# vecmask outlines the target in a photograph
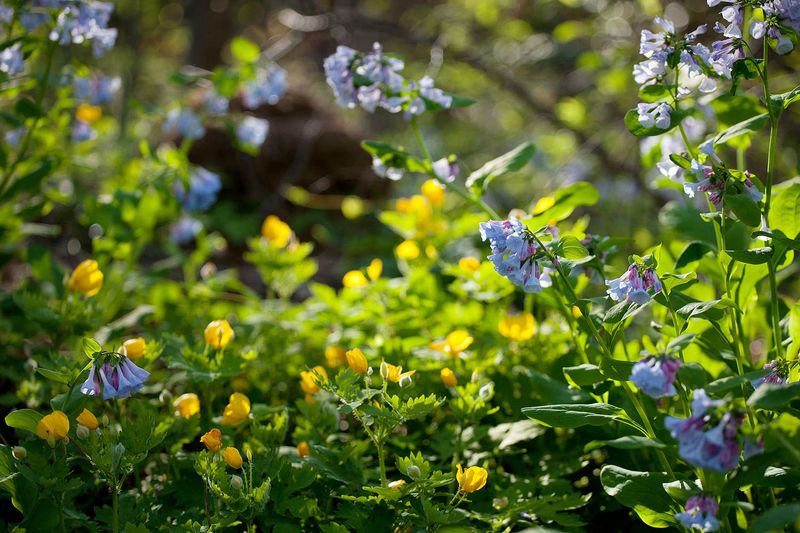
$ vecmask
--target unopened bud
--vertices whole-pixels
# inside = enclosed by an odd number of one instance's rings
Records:
[[[384,361],[382,361],[380,365],[380,375],[384,381],[388,379],[389,375],[389,369],[388,364]]]
[[[16,459],[21,461],[25,459],[27,455],[27,453],[26,449],[20,446],[15,446],[12,450],[12,454]]]
[[[372,367],[368,367],[367,370],[367,376],[372,376],[373,372],[373,368]]]
[[[36,373],[36,372],[38,368],[38,364],[36,360],[30,358],[25,361],[24,365],[27,371],[32,374]]]
[[[173,399],[173,395],[172,394],[169,390],[165,389],[164,388],[159,395],[159,401],[163,404],[171,404]]]
[[[412,380],[410,376],[406,375],[405,375],[400,378],[399,382],[399,386],[402,388],[408,387],[412,384]]]
[[[108,426],[110,422],[108,415],[105,415],[105,413],[102,417],[102,422],[104,426]]]
[[[488,383],[479,389],[479,397],[485,401],[491,399],[493,396],[494,391],[494,387],[493,383]]]
[[[76,430],[76,434],[79,439],[84,440],[88,438],[89,436],[89,429],[86,427],[80,424],[78,424]]]
[[[243,486],[243,482],[242,478],[237,475],[232,475],[230,479],[230,483],[231,487],[237,490],[240,490]]]
[[[415,480],[419,479],[420,475],[421,477],[421,472],[418,466],[415,465],[411,465],[407,468],[406,472],[409,477]]]
[[[248,462],[252,463],[253,459],[251,450],[249,448],[247,449],[246,450],[246,455]]]

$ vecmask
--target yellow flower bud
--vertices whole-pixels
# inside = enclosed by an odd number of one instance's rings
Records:
[[[216,428],[213,428],[202,436],[200,440],[206,447],[210,451],[215,453],[221,449],[222,445],[222,435],[220,430]]]
[[[232,475],[230,479],[230,486],[236,490],[240,490],[243,486],[243,482],[242,478],[236,475]]]
[[[475,272],[480,269],[481,262],[477,259],[473,257],[464,257],[459,260],[458,266],[462,269],[469,272]]]
[[[445,187],[436,180],[432,179],[428,179],[423,184],[421,188],[422,194],[428,199],[432,206],[437,207],[441,206],[443,204],[445,196]]]
[[[234,333],[228,321],[223,319],[221,320],[215,320],[209,323],[205,329],[204,333],[205,341],[214,348],[219,349],[225,348],[230,342],[234,336]]]
[[[307,394],[311,395],[319,391],[320,387],[319,383],[321,379],[322,383],[329,379],[325,370],[322,366],[315,366],[312,371],[301,371],[300,373],[302,390]],[[315,372],[321,376],[321,378],[316,377]]]
[[[579,318],[583,316],[583,314],[578,306],[572,306],[571,312],[574,318]]]
[[[140,337],[139,338],[127,339],[122,345],[121,351],[125,356],[134,361],[142,357],[146,352],[146,341]]]
[[[233,447],[226,447],[222,452],[225,462],[231,467],[235,469],[241,468],[243,461],[242,457],[240,453],[237,448]]]
[[[91,430],[97,429],[98,425],[98,421],[94,414],[87,409],[85,407],[76,419],[79,424]]]
[[[297,452],[300,457],[305,457],[309,456],[311,452],[309,444],[305,441],[298,443],[297,450]]]
[[[380,259],[374,258],[370,263],[366,270],[367,270],[367,274],[371,281],[375,281],[381,276],[383,268],[383,264]]]
[[[508,314],[498,323],[498,330],[502,336],[515,341],[522,341],[527,340],[533,337],[536,331],[536,324],[532,313],[524,312],[516,315]]]
[[[369,282],[366,277],[361,271],[357,270],[351,270],[346,273],[343,277],[342,282],[343,286],[347,288],[359,288],[367,286]]]
[[[61,411],[56,411],[45,416],[38,421],[36,433],[40,437],[46,440],[51,447],[55,447],[55,441],[60,440],[65,440],[68,435],[70,425],[69,420],[65,414]]]
[[[98,265],[97,261],[92,259],[88,259],[83,261],[75,268],[71,274],[67,284],[67,290],[75,292],[79,292],[88,297],[96,295],[102,287],[104,276]]]
[[[419,257],[420,253],[420,249],[416,242],[409,240],[405,240],[398,245],[395,249],[395,253],[400,259],[407,260],[413,260]]]
[[[488,476],[487,470],[481,467],[474,466],[469,468],[465,471],[462,470],[462,466],[458,463],[456,477],[460,490],[466,493],[473,493],[483,488],[486,484]]]
[[[346,351],[343,347],[336,345],[333,345],[326,347],[325,352],[326,363],[329,368],[335,368],[339,366],[347,364]]]
[[[262,237],[272,244],[280,248],[284,247],[288,244],[292,234],[292,231],[289,225],[284,222],[278,217],[274,215],[268,215],[262,223],[261,232]]]
[[[82,103],[77,107],[75,115],[76,119],[89,124],[92,124],[98,121],[102,116],[102,110],[100,107]]]
[[[16,459],[21,461],[25,459],[27,456],[27,450],[23,447],[19,446],[15,446],[12,450],[12,454]]]
[[[440,372],[440,376],[441,380],[444,384],[446,386],[450,388],[457,386],[457,379],[453,371],[449,368],[443,368]]]
[[[184,419],[188,419],[200,412],[200,401],[198,395],[194,393],[185,393],[174,400],[173,405],[175,408],[175,415],[183,417]]]
[[[84,440],[88,438],[90,434],[89,432],[90,430],[86,427],[80,424],[78,424],[76,428],[76,435],[79,439]]]
[[[236,425],[242,422],[248,418],[251,408],[250,399],[242,393],[235,392],[229,397],[229,402],[225,408],[223,414],[222,423],[226,425]]]
[[[369,367],[366,358],[359,348],[355,348],[346,352],[346,357],[348,364],[352,369],[361,374],[365,374]]]
[[[388,486],[391,490],[395,491],[399,491],[406,483],[405,480],[400,479],[389,483]]]

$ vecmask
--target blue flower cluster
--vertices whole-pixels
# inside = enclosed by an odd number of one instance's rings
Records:
[[[6,48],[0,52],[0,72],[4,72],[9,76],[14,76],[20,73],[23,69],[24,64],[21,43],[15,43],[15,44]]]
[[[104,400],[115,398],[126,398],[139,391],[150,373],[136,365],[125,356],[116,355],[103,361],[96,360],[92,366],[86,380],[81,386],[80,390],[83,394],[91,396],[99,396],[101,392]]]
[[[266,68],[260,68],[256,70],[255,77],[246,84],[242,92],[242,98],[244,106],[249,109],[254,109],[264,104],[275,105],[280,99],[286,91],[287,72],[282,68],[274,64]]]
[[[703,389],[698,389],[693,392],[691,408],[692,415],[685,419],[669,416],[665,418],[665,426],[678,442],[680,457],[693,466],[723,473],[730,471],[739,464],[741,449],[737,436],[743,417],[734,411],[717,409],[727,404],[722,400],[712,400]]]
[[[720,527],[720,523],[716,516],[718,511],[718,504],[715,499],[708,496],[700,495],[696,495],[689,498],[685,505],[685,511],[675,515],[675,518],[686,528],[690,530],[698,530],[702,532],[710,532],[717,531]]]
[[[375,42],[372,51],[364,54],[345,46],[339,46],[334,54],[325,59],[324,68],[328,85],[332,88],[338,103],[343,107],[352,108],[359,106],[371,113],[380,107],[391,113],[403,112],[406,119],[424,113],[429,103],[446,109],[452,106],[453,98],[434,86],[433,80],[427,75],[417,82],[406,80],[400,73],[404,67],[403,61],[395,57],[385,55],[380,44]]]
[[[656,357],[648,356],[634,364],[629,380],[640,390],[653,398],[659,398],[673,396],[677,394],[674,384],[676,378],[677,372],[681,365],[680,361],[676,359],[668,357]]]
[[[552,285],[551,269],[541,267],[540,260],[541,252],[532,235],[522,222],[515,218],[501,221],[491,220],[480,224],[480,233],[483,241],[489,241],[492,253],[488,258],[494,265],[496,272],[505,277],[528,293],[539,293],[542,289]]]
[[[260,147],[264,142],[267,136],[269,128],[269,123],[267,120],[258,118],[251,116],[247,116],[237,125],[236,132],[237,138],[240,143],[246,146],[255,147]]]
[[[170,230],[170,239],[178,245],[184,245],[188,244],[193,240],[203,227],[202,223],[195,218],[188,215],[184,215],[171,225]]]
[[[615,301],[623,301],[632,302],[643,305],[649,302],[652,295],[659,293],[663,287],[653,268],[647,267],[633,263],[622,276],[608,281],[606,283],[608,287],[607,294]]]
[[[188,109],[179,108],[181,109],[173,109],[169,111],[165,122],[162,128],[163,132],[168,135],[177,135],[189,139],[199,139],[205,134],[205,130],[200,119],[195,113]]]
[[[216,202],[218,194],[221,189],[221,181],[219,175],[199,166],[190,173],[188,192],[185,190],[184,184],[181,180],[177,180],[174,185],[174,193],[184,210],[190,212],[199,212],[207,210],[212,205]]]
[[[88,103],[95,106],[106,104],[110,102],[121,87],[121,80],[119,76],[110,77],[95,73],[90,77],[75,76],[72,81],[73,95],[76,100]]]

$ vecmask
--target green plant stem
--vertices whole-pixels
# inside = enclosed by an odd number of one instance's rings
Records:
[[[379,463],[381,483],[382,487],[388,487],[388,482],[386,472],[385,460],[384,455],[384,445],[382,441],[376,440],[375,444],[377,449]]]
[[[416,115],[410,119],[410,125],[420,150],[425,160],[429,176],[437,181],[449,190],[455,193],[476,206],[486,213],[493,219],[501,219],[500,215],[489,206],[482,198],[476,197],[465,190],[452,183],[442,180],[432,171],[432,159],[418,125]]]
[[[112,488],[112,529],[113,533],[118,533],[119,529],[118,506],[118,501],[119,491],[117,483],[114,483],[114,486]]]

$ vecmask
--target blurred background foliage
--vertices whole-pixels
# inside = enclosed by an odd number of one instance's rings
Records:
[[[477,100],[476,105],[425,118],[422,124],[434,154],[456,154],[467,171],[528,139],[538,147],[533,164],[495,185],[490,200],[502,214],[513,208],[530,209],[540,197],[574,181],[589,180],[601,191],[601,201],[588,212],[604,215],[593,218],[592,232],[631,239],[631,249],[643,249],[661,240],[671,228],[668,220],[649,215],[681,193],[655,189],[653,170],[642,167],[639,142],[625,128],[622,117],[637,101],[629,67],[637,60],[639,32],[661,13],[674,21],[679,32],[715,15],[703,2],[660,2],[656,0],[507,0],[282,2],[278,1],[195,0],[189,1],[124,0],[117,2],[113,23],[120,31],[117,47],[99,62],[100,70],[123,77],[123,97],[114,110],[121,131],[101,137],[99,148],[85,155],[84,164],[68,169],[78,186],[105,195],[125,187],[140,169],[133,167],[140,141],[156,142],[161,134],[145,117],[184,95],[180,82],[192,73],[231,61],[229,42],[239,34],[253,40],[289,72],[287,95],[275,106],[265,106],[254,114],[270,119],[271,132],[261,152],[254,156],[237,151],[222,131],[212,129],[192,148],[191,161],[221,173],[224,182],[220,200],[211,210],[208,230],[222,232],[229,244],[216,260],[239,266],[247,237],[256,233],[265,213],[276,213],[288,220],[301,239],[314,239],[320,266],[318,280],[337,283],[343,272],[368,256],[391,257],[391,248],[400,241],[375,216],[389,199],[416,193],[423,178],[407,178],[395,183],[376,176],[358,142],[366,138],[414,146],[402,117],[353,112],[336,106],[322,74],[322,61],[341,43],[364,51],[377,41],[406,60],[409,76],[431,75],[446,91]],[[74,256],[89,248],[87,206],[66,204],[48,217],[62,227],[61,253]],[[780,182],[798,174],[798,144],[787,141],[797,137],[800,112],[796,106],[782,120],[783,139],[777,173]],[[775,73],[775,90],[789,89],[800,55],[782,57],[783,75]],[[748,167],[763,176],[766,140],[748,151]],[[243,266],[243,280],[257,284],[257,275]],[[73,209],[85,227],[73,227]]]

